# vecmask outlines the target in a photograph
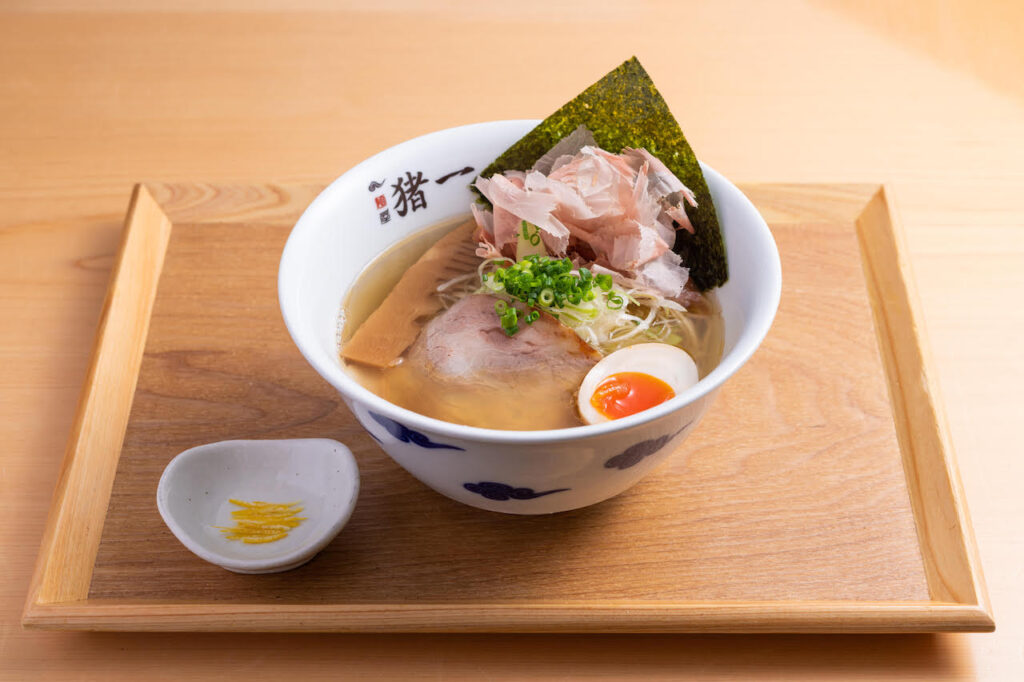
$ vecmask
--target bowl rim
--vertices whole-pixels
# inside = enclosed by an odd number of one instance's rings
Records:
[[[340,532],[350,519],[360,493],[360,477],[357,463],[350,449],[338,441],[327,438],[295,438],[291,439],[235,439],[210,442],[191,447],[179,453],[167,463],[158,482],[156,497],[158,512],[173,535],[188,549],[203,560],[229,570],[246,571],[266,571],[277,568],[287,568],[304,561],[323,550]],[[201,458],[217,451],[235,448],[243,450],[262,445],[282,442],[301,443],[308,446],[319,445],[336,449],[336,455],[350,471],[354,486],[347,503],[336,506],[338,513],[324,531],[289,552],[262,558],[236,559],[212,550],[189,533],[167,506],[176,472],[193,460]]]
[[[628,431],[663,418],[715,392],[756,352],[772,325],[781,297],[781,266],[777,245],[766,222],[746,195],[724,176],[702,161],[698,161],[709,185],[715,184],[735,194],[741,207],[753,214],[757,233],[764,239],[768,257],[766,278],[770,285],[767,304],[753,311],[731,351],[725,354],[713,370],[692,387],[660,405],[627,417],[603,423],[534,431],[496,429],[462,425],[426,416],[390,402],[364,387],[343,369],[339,360],[336,365],[328,365],[322,362],[311,341],[304,340],[296,314],[289,309],[286,300],[292,274],[300,272],[298,257],[299,244],[326,221],[319,220],[319,214],[326,212],[346,186],[355,180],[361,170],[402,147],[422,144],[434,137],[448,136],[483,128],[519,125],[528,130],[539,123],[540,119],[511,119],[474,123],[430,132],[399,143],[377,153],[354,166],[332,181],[309,205],[292,228],[281,256],[278,274],[278,295],[281,312],[290,336],[302,355],[318,374],[346,398],[408,426],[448,437],[476,442],[520,445],[571,441]],[[348,288],[338,302],[339,313]]]

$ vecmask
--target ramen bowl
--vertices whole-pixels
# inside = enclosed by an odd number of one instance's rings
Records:
[[[417,479],[448,498],[482,509],[515,514],[541,514],[565,511],[601,502],[630,488],[672,454],[686,454],[682,443],[696,428],[724,383],[751,357],[769,331],[781,292],[781,269],[776,245],[766,224],[749,200],[723,176],[702,164],[724,234],[730,270],[730,280],[717,291],[725,325],[725,349],[719,365],[695,385],[658,406],[624,418],[600,424],[545,431],[519,431],[476,428],[433,419],[392,404],[361,385],[345,369],[339,355],[341,303],[362,270],[382,252],[417,232],[467,213],[473,197],[468,186],[478,172],[539,122],[530,119],[475,124],[431,133],[387,149],[346,172],[321,193],[298,220],[285,246],[279,270],[279,298],[284,321],[296,345],[311,366],[339,392],[354,416],[390,457]]]

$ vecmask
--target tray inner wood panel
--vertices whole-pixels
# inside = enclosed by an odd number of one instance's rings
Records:
[[[724,387],[707,417],[667,465],[621,496],[591,508],[545,517],[509,516],[468,508],[429,490],[395,465],[356,424],[335,392],[309,368],[289,339],[276,304],[276,267],[291,224],[226,222],[174,225],[155,303],[141,371],[90,588],[90,598],[269,603],[569,602],[577,600],[925,600],[929,599],[853,224],[784,222],[772,226],[782,255],[784,282],[781,307],[773,329],[753,360]],[[288,573],[264,576],[235,575],[194,557],[167,531],[155,507],[156,484],[165,465],[178,451],[223,438],[332,437],[351,446],[360,464],[363,486],[355,514],[337,539],[309,565]]]

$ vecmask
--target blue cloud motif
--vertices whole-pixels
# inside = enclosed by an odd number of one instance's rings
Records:
[[[658,452],[677,436],[688,428],[693,422],[691,421],[674,433],[637,443],[629,447],[619,454],[608,459],[604,464],[605,468],[624,470],[638,464],[645,458]]]
[[[571,490],[567,488],[536,492],[532,488],[516,487],[502,483],[487,481],[482,481],[478,483],[464,483],[463,487],[469,491],[480,495],[488,499],[497,501],[520,500],[529,500],[556,493]]]
[[[394,420],[371,411],[367,413],[378,423],[382,426],[394,437],[401,442],[413,444],[423,448],[432,449],[449,449],[453,450],[464,451],[464,448],[448,444],[439,443],[432,441],[429,437],[422,433],[409,428],[402,424]]]

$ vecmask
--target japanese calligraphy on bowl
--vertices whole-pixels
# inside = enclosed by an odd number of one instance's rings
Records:
[[[428,200],[429,184],[442,185],[453,178],[470,174],[476,169],[468,165],[459,169],[448,172],[432,180],[426,177],[421,170],[407,170],[396,175],[393,182],[387,176],[381,180],[372,179],[368,185],[368,190],[373,196],[374,205],[381,225],[391,222],[391,210],[402,219],[409,214],[428,207]],[[390,187],[390,205],[388,193],[376,193],[384,187]]]

